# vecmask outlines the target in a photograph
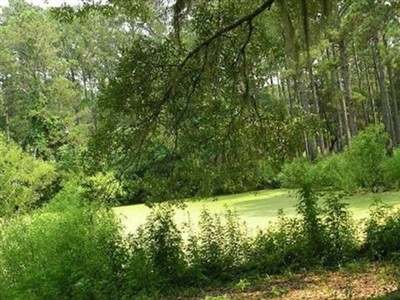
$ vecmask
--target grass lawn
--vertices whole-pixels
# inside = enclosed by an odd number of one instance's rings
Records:
[[[283,209],[287,215],[292,216],[296,215],[296,192],[292,190],[278,189],[224,196],[198,201],[189,201],[185,210],[181,209],[177,209],[176,220],[179,224],[187,220],[189,213],[191,221],[196,223],[203,208],[207,208],[210,212],[223,214],[225,207],[236,210],[239,217],[245,221],[250,228],[265,227],[269,222],[275,220],[279,209]],[[349,203],[349,207],[355,218],[359,219],[367,216],[369,208],[374,198],[379,198],[387,204],[400,207],[400,192],[386,192],[382,193],[361,194],[349,197],[344,200]],[[146,218],[150,211],[150,209],[144,205],[132,205],[114,208],[114,210],[121,218],[128,232],[133,232],[137,227],[145,222]]]

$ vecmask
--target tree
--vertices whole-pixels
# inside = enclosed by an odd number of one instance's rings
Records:
[[[113,76],[114,68],[127,40],[131,34],[122,28],[124,21],[117,18],[111,20],[100,14],[93,15],[90,20],[78,20],[61,23],[54,19],[50,11],[29,5],[22,1],[11,1],[10,7],[4,9],[2,17],[4,21],[0,27],[0,37],[3,42],[0,48],[1,113],[0,125],[8,137],[14,139],[35,156],[47,159],[60,159],[60,149],[78,149],[87,144],[88,136],[96,129],[97,109],[97,93],[101,86],[105,85],[108,79]]]
[[[53,164],[34,159],[20,149],[15,143],[7,141],[3,135],[0,135],[0,165],[1,169],[0,184],[1,193],[0,196],[0,217],[9,216],[17,212],[25,211],[37,205],[39,201],[44,199],[51,188],[52,183],[56,180],[57,175]]]
[[[5,21],[0,28],[0,35],[3,42],[1,47],[2,59],[0,72],[2,76],[3,112],[5,119],[3,126],[8,135],[20,142],[30,152],[43,157],[49,157],[58,145],[64,143],[65,138],[64,127],[59,117],[48,108],[59,109],[51,97],[56,86],[63,68],[62,62],[58,60],[56,44],[59,39],[53,22],[43,11],[33,7],[25,6],[14,11],[22,10],[19,14],[7,16]],[[21,2],[16,2],[17,7],[22,6]]]
[[[255,163],[259,160],[275,161],[282,153],[282,144],[298,144],[298,139],[290,139],[314,122],[306,96],[302,96],[305,120],[307,125],[296,126],[298,120],[267,110],[272,107],[269,97],[261,92],[265,87],[265,76],[258,73],[257,64],[266,60],[264,34],[269,25],[268,18],[262,14],[272,7],[273,1],[265,1],[253,6],[244,1],[211,1],[212,5],[206,5],[202,2],[178,2],[174,5],[173,32],[166,30],[160,34],[140,34],[121,60],[118,72],[100,98],[101,125],[94,141],[95,148],[106,155],[106,161],[119,170],[121,177],[128,173],[132,177],[140,178],[143,168],[149,173],[146,164],[156,149],[161,147],[168,149],[165,159],[170,173],[164,179],[156,176],[155,181],[167,182],[160,185],[171,190],[174,196],[183,192],[185,186],[189,186],[189,191],[204,191],[197,183],[200,178],[206,187],[210,182],[225,182],[231,173],[231,181],[240,185],[240,176],[246,180],[259,177]],[[164,191],[156,196],[170,197]],[[270,128],[282,128],[281,133]],[[308,29],[304,29],[304,36],[308,36]],[[187,176],[190,169],[193,176]],[[317,98],[314,107],[319,105]],[[311,42],[307,38],[305,44]]]
[[[231,0],[177,0],[173,4],[160,1],[114,1],[106,5],[83,4],[80,8],[65,7],[50,13],[16,1],[2,15],[1,36],[5,41],[0,52],[2,129],[32,153],[47,159],[60,159],[60,152],[72,153],[90,139],[92,171],[110,172],[126,189],[128,197],[148,195],[156,199],[162,199],[240,191],[262,187],[271,182],[285,161],[305,155],[310,159],[343,149],[357,132],[372,123],[384,122],[392,140],[397,142],[400,135],[397,99],[398,92],[396,53],[398,39],[398,4],[380,1],[304,0],[235,1]],[[43,29],[46,34],[36,33],[32,26]],[[61,24],[50,17],[55,15],[61,19]],[[34,51],[42,46],[43,51]]]

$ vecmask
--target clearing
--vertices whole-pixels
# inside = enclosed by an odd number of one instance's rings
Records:
[[[201,211],[205,208],[211,212],[223,215],[226,208],[235,210],[240,218],[245,221],[250,229],[263,228],[276,219],[278,210],[283,209],[286,215],[293,216],[296,214],[296,191],[284,189],[277,189],[223,196],[196,201],[187,201],[185,209],[176,208],[176,214],[175,219],[178,224],[181,224],[188,220],[189,215],[192,222],[196,224],[199,218]],[[385,203],[393,206],[400,207],[400,192],[395,191],[380,193],[368,193],[345,197],[344,202],[349,203],[350,210],[356,219],[361,219],[368,216],[369,208],[375,199],[379,198]],[[123,206],[114,208],[114,211],[121,217],[123,224],[128,232],[134,232],[136,228],[145,222],[151,209],[141,203],[140,205]]]

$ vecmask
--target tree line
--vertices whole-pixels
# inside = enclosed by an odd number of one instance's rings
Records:
[[[369,125],[382,122],[389,137],[387,144],[388,151],[400,143],[400,122],[398,108],[399,81],[398,77],[399,5],[397,1],[361,1],[327,0],[299,1],[285,0],[255,1],[211,0],[163,2],[154,0],[126,2],[116,0],[104,5],[83,4],[79,7],[64,7],[57,9],[44,9],[30,5],[21,0],[13,0],[0,13],[0,91],[1,109],[0,127],[7,139],[16,141],[33,157],[56,161],[63,174],[107,174],[125,200],[152,198],[160,200],[190,196],[242,191],[270,186],[272,177],[280,172],[284,163],[305,156],[311,160],[341,151],[350,145],[353,137]]]

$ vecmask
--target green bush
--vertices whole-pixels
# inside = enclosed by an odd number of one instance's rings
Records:
[[[376,188],[388,186],[388,184],[397,183],[400,179],[400,175],[397,166],[400,166],[400,155],[396,152],[394,156],[388,160],[385,147],[388,140],[388,136],[384,129],[383,125],[372,125],[367,127],[356,136],[353,139],[350,146],[345,149],[342,153],[336,154],[321,158],[314,162],[311,162],[304,158],[297,159],[292,162],[285,164],[279,176],[282,186],[290,188],[299,188],[305,184],[320,189],[331,188],[337,190],[342,190],[352,192],[358,188],[376,190]]]
[[[352,141],[351,145],[345,153],[347,162],[348,162],[351,172],[357,186],[369,189],[378,187],[384,185],[384,180],[383,165],[386,159],[386,145],[389,137],[384,128],[383,124],[378,125],[371,125],[367,127],[356,136]]]
[[[342,200],[343,196],[339,194],[331,194],[326,197],[322,215],[322,225],[324,232],[324,259],[323,264],[329,266],[337,266],[354,258],[359,247],[358,234],[355,224],[347,209],[348,204],[344,203]]]
[[[376,259],[382,259],[394,256],[400,256],[400,210],[398,209],[394,210],[382,204],[381,202],[377,201],[371,210],[370,217],[366,222],[365,231],[365,242],[363,246],[363,250],[369,258]]]
[[[3,225],[0,237],[0,295],[6,299],[110,299],[118,296],[124,290],[123,269],[126,259],[122,238],[119,232],[119,226],[115,216],[105,208],[95,208],[90,205],[83,204],[80,190],[72,185],[67,185],[58,196],[43,208],[29,215],[20,216],[9,221]]]
[[[336,154],[324,158],[317,162],[318,176],[313,176],[324,179],[319,181],[320,186],[352,192],[358,188],[369,189],[375,190],[375,189],[386,185],[384,178],[386,161],[387,161],[386,149],[385,147],[388,140],[388,136],[382,124],[378,125],[371,125],[367,127],[352,139],[351,145],[345,149],[342,153]]]
[[[250,250],[252,246],[250,237],[247,232],[246,227],[242,224],[234,213],[228,210],[222,218],[206,210],[202,212],[199,222],[198,230],[194,230],[191,224],[187,226],[186,242],[183,238],[183,234],[177,227],[173,220],[174,210],[168,205],[161,205],[152,211],[145,225],[129,238],[130,242],[130,261],[127,268],[128,276],[132,293],[147,290],[166,290],[175,288],[208,284],[213,281],[225,281],[231,279],[247,268]]]
[[[128,237],[128,248],[129,256],[124,272],[125,279],[127,283],[127,288],[126,295],[132,297],[142,294],[152,294],[156,291],[160,290],[161,282],[160,284],[161,279],[155,269],[152,259],[152,255],[151,250],[148,246],[148,241],[143,228],[139,228],[136,233]]]
[[[54,165],[48,162],[33,158],[29,155],[21,150],[17,145],[10,141],[7,141],[0,133],[0,217],[9,216],[13,214],[16,210],[21,211],[26,211],[45,196],[57,176]]]
[[[320,257],[323,253],[325,249],[324,250],[325,243],[323,230],[324,230],[321,220],[322,212],[318,204],[319,197],[313,190],[312,186],[304,184],[302,188],[298,192],[298,212],[301,218],[305,237],[307,242],[304,249],[309,257],[309,264],[312,265],[316,263],[321,260]],[[315,259],[315,262],[312,260]]]
[[[250,265],[254,269],[260,272],[268,274],[277,274],[289,269],[298,269],[302,267],[307,257],[306,252],[307,239],[304,234],[304,227],[302,221],[298,218],[288,218],[281,211],[278,220],[275,224],[270,224],[270,227],[266,231],[261,231],[257,234],[253,243]]]
[[[223,217],[211,214],[206,208],[201,214],[198,226],[199,232],[190,234],[187,252],[188,260],[192,270],[200,279],[211,280],[224,280],[231,279],[244,270],[248,263],[251,244],[251,240],[247,232],[246,225],[239,222],[237,215],[228,209]]]
[[[315,173],[313,171],[314,166],[308,159],[304,158],[300,158],[288,163],[284,164],[281,172],[279,175],[279,179],[281,183],[282,187],[289,188],[300,188],[304,184],[314,183],[316,178],[314,177]]]
[[[383,166],[383,168],[385,176],[385,183],[388,187],[393,188],[399,188],[400,186],[400,149],[395,149],[393,156],[389,157],[388,157]]]
[[[131,256],[128,269],[130,285],[133,292],[161,290],[167,290],[171,288],[184,285],[186,281],[187,269],[187,265],[185,260],[182,234],[173,220],[174,211],[169,204],[155,206],[151,212],[144,226],[140,227],[136,234],[130,236],[129,240]]]
[[[183,244],[182,235],[173,219],[174,211],[169,205],[163,205],[153,210],[149,217],[145,226],[146,239],[151,261],[154,267],[154,271],[168,284],[176,285],[183,279],[185,271],[186,265],[184,261]]]
[[[312,190],[305,187],[299,195],[298,217],[288,218],[281,211],[277,223],[271,226],[267,231],[259,232],[254,241],[250,264],[256,269],[269,274],[280,273],[286,270],[294,270],[304,268],[310,268],[317,265],[327,267],[337,266],[355,257],[359,245],[354,224],[351,217],[348,213],[345,205],[341,200],[341,196],[331,195],[327,197],[322,208],[318,203],[319,197]]]
[[[168,204],[155,206],[145,224],[129,237],[121,235],[120,227],[114,214],[102,206],[84,203],[85,189],[70,182],[50,203],[28,215],[21,215],[4,221],[0,233],[0,294],[6,299],[145,299],[149,296],[162,297],[165,293],[223,283],[253,273],[274,274],[316,267],[337,267],[355,258],[383,259],[400,254],[400,210],[393,211],[378,204],[372,211],[371,218],[367,220],[365,228],[365,240],[361,243],[353,221],[340,194],[332,194],[325,197],[315,193],[312,185],[305,185],[299,193],[298,216],[289,219],[281,211],[277,222],[253,237],[234,212],[227,210],[225,216],[219,216],[203,210],[196,230],[189,224],[185,233],[178,228],[174,221],[174,209]]]
[[[332,266],[337,266],[346,261],[353,258],[358,246],[357,235],[353,221],[347,210],[347,204],[342,202],[342,196],[333,193],[323,197],[315,192],[311,187],[304,186],[299,192],[299,201],[298,210],[300,214],[306,240],[306,244],[303,250],[308,258],[302,263],[311,265]],[[317,203],[325,198],[323,205]]]
[[[351,172],[349,174],[347,162],[344,158],[342,154],[336,154],[321,158],[320,158],[313,162],[311,162],[304,158],[297,159],[284,165],[280,174],[278,175],[282,186],[288,188],[300,188],[305,185],[308,185],[318,189],[324,189],[328,188],[349,190],[347,189],[354,187],[353,180],[350,176]]]
[[[318,183],[320,188],[331,188],[335,190],[353,191],[356,189],[357,185],[348,160],[345,153],[346,152],[342,153],[330,155],[321,159],[317,161],[315,171],[318,174],[314,177],[318,177],[319,179]]]

